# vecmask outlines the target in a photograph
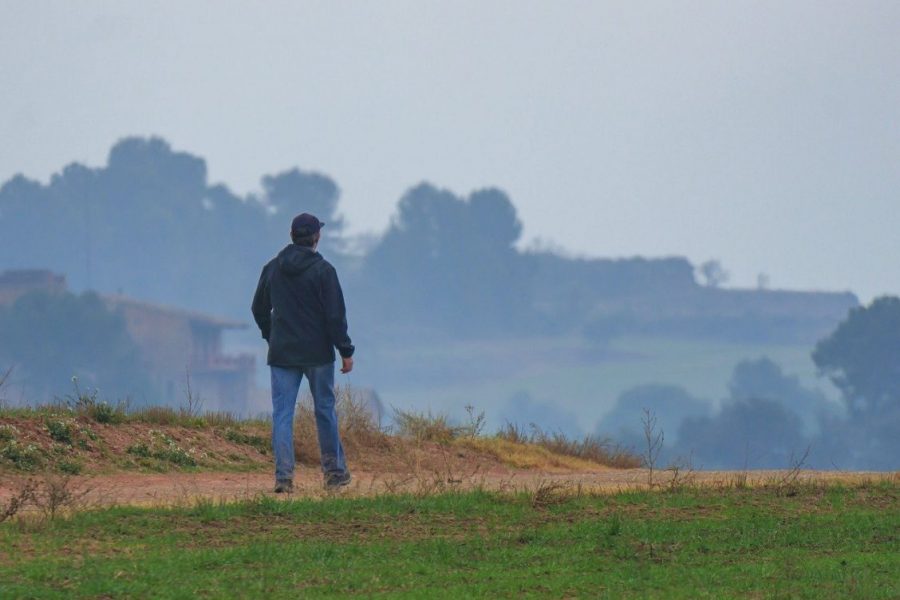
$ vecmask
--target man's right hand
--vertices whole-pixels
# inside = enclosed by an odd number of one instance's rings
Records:
[[[352,357],[342,358],[342,364],[341,373],[346,374],[352,371],[354,362]]]

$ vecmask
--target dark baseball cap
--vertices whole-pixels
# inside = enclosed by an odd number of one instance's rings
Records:
[[[312,235],[318,232],[325,223],[319,221],[317,217],[308,213],[302,213],[293,219],[291,227],[291,233],[296,236],[301,237]]]

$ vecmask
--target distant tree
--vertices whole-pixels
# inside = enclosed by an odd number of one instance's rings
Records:
[[[892,413],[900,410],[900,298],[885,296],[874,300],[868,307],[853,308],[832,334],[818,343],[812,354],[812,359],[821,373],[828,376],[842,392],[852,414],[866,413],[875,415]]]
[[[123,318],[107,309],[99,297],[90,292],[80,295],[34,292],[21,297],[10,307],[0,310],[0,363],[15,365],[17,376],[33,395],[60,396],[71,391],[71,377],[77,377],[83,389],[99,388],[103,397],[112,400],[129,396],[152,397],[154,392],[141,369],[137,347],[128,335]]]
[[[778,402],[796,412],[803,418],[806,431],[811,432],[817,428],[819,419],[826,414],[835,415],[836,403],[830,401],[821,391],[804,387],[798,377],[785,374],[779,365],[767,357],[757,359],[740,361],[734,368],[729,385],[730,398],[737,401],[762,398]]]
[[[662,384],[645,384],[628,389],[619,395],[614,406],[601,420],[597,427],[597,433],[601,435],[611,435],[623,444],[639,446],[641,438],[641,419],[644,408],[652,411],[657,420],[657,427],[664,431],[667,443],[674,442],[678,436],[678,426],[687,417],[704,416],[710,414],[710,403],[695,397],[682,387]]]
[[[327,176],[318,173],[302,171],[296,168],[276,174],[264,176],[261,181],[265,192],[265,202],[274,209],[273,234],[280,235],[288,244],[289,238],[290,220],[296,215],[304,212],[313,214],[326,224],[322,231],[321,249],[326,252],[338,250],[338,246],[345,222],[337,213],[337,208],[340,192],[335,182]]]
[[[467,198],[460,198],[451,192],[423,183],[409,190],[399,202],[398,209],[387,232],[366,258],[366,272],[373,290],[382,296],[381,310],[391,310],[406,322],[412,317],[440,328],[462,334],[508,329],[516,324],[524,325],[523,315],[530,305],[528,273],[525,262],[514,246],[521,232],[515,209],[505,193],[491,188],[474,192]]]
[[[95,169],[72,163],[51,177],[47,185],[17,175],[0,187],[0,264],[5,268],[46,268],[66,275],[74,290],[95,289],[106,293],[119,292],[146,300],[185,306],[235,318],[247,318],[248,295],[255,287],[261,265],[289,242],[290,219],[298,212],[314,212],[328,222],[322,247],[332,262],[338,262],[342,221],[336,215],[338,188],[328,177],[295,169],[263,178],[264,197],[239,197],[222,184],[208,185],[206,161],[189,153],[174,151],[164,139],[152,138],[123,138],[111,148],[106,165]]]
[[[790,466],[791,459],[799,457],[807,447],[808,443],[802,432],[802,422],[798,415],[777,401],[757,398],[742,400],[728,401],[716,416],[689,417],[680,425],[678,435],[681,454],[691,453],[695,459],[695,465],[704,468],[785,468]]]
[[[729,280],[729,275],[718,260],[710,260],[703,263],[699,266],[699,273],[703,279],[704,285],[715,288],[720,286]]]

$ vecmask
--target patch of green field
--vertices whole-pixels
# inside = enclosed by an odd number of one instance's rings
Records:
[[[38,525],[11,521],[0,526],[0,596],[55,598],[88,597],[294,597],[360,595],[400,597],[498,597],[542,596],[694,598],[709,597],[894,598],[900,596],[900,506],[897,483],[882,483],[850,488],[799,487],[787,495],[776,489],[688,489],[670,493],[633,492],[609,496],[566,495],[551,492],[511,495],[475,491],[426,497],[398,496],[281,501],[266,498],[235,504],[204,503],[181,509],[111,508]]]
[[[837,400],[837,392],[828,381],[817,377],[810,355],[812,346],[802,345],[750,344],[630,336],[614,340],[606,350],[598,350],[579,338],[555,338],[526,341],[460,342],[432,346],[428,348],[406,347],[395,349],[383,369],[402,364],[404,370],[398,381],[408,381],[406,365],[425,363],[435,371],[421,381],[379,386],[379,392],[386,405],[447,413],[456,418],[464,418],[462,406],[471,404],[486,412],[492,427],[498,427],[505,421],[499,416],[508,400],[516,393],[526,392],[535,401],[575,415],[586,431],[590,432],[622,392],[639,385],[657,383],[681,386],[694,396],[716,403],[727,396],[729,379],[735,366],[743,360],[766,356],[778,363],[788,374],[798,376],[804,385],[821,388],[831,399]]]

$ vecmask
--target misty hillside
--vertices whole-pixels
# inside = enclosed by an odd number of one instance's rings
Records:
[[[295,169],[261,176],[259,193],[242,196],[208,180],[205,161],[155,138],[127,138],[114,145],[103,168],[69,164],[45,184],[16,175],[0,188],[0,280],[46,280],[54,294],[0,295],[0,376],[12,365],[6,395],[17,403],[40,402],[66,394],[74,374],[83,387],[137,404],[177,403],[184,392],[186,369],[213,406],[249,415],[268,410],[265,347],[251,323],[249,305],[262,265],[288,243],[289,222],[295,214],[311,211],[327,223],[319,251],[337,267],[347,299],[351,335],[360,352],[350,383],[368,390],[378,405],[444,413],[459,419],[468,405],[484,410],[489,426],[533,422],[550,431],[613,437],[629,446],[640,445],[641,408],[653,407],[668,440],[664,456],[696,450],[709,466],[781,466],[813,439],[834,451],[810,460],[858,466],[895,464],[883,456],[893,417],[852,417],[851,394],[825,379],[811,352],[860,305],[853,293],[726,288],[723,266],[713,262],[697,266],[682,257],[583,258],[519,246],[522,227],[513,201],[499,188],[479,189],[463,197],[425,182],[414,185],[400,199],[387,231],[365,240],[346,235],[339,207],[340,186],[327,175]],[[873,450],[858,450],[848,440],[873,443]]]
[[[339,185],[326,175],[295,170],[261,176],[261,194],[239,197],[225,186],[208,182],[206,162],[198,156],[174,151],[160,138],[127,138],[112,147],[106,166],[92,168],[73,162],[43,184],[18,175],[0,186],[0,269],[45,269],[65,275],[72,290],[100,290],[248,321],[249,300],[262,264],[288,242],[288,222],[298,212],[312,212],[328,223],[320,251],[338,267],[348,291],[357,331],[402,337],[419,336],[423,330],[456,338],[571,332],[596,340],[632,333],[734,340],[812,342],[828,332],[858,300],[851,294],[812,293],[759,290],[729,290],[697,283],[694,265],[682,258],[583,259],[516,249],[522,229],[512,200],[499,189],[482,189],[462,198],[425,182],[410,189],[400,200],[390,228],[363,254],[350,255],[339,212]]]

